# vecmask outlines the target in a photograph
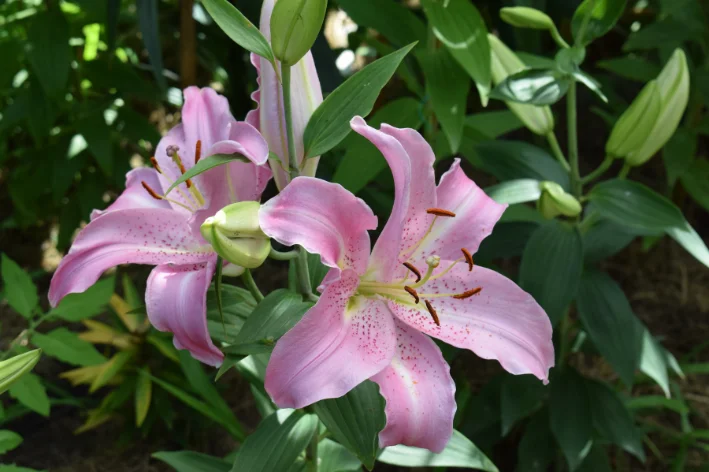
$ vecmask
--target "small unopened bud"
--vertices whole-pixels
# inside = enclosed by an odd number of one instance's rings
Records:
[[[327,0],[278,0],[275,5],[270,21],[272,49],[276,58],[285,66],[295,65],[312,47],[323,24],[327,6]]]
[[[578,200],[570,194],[566,193],[558,183],[549,181],[540,183],[541,196],[538,202],[538,208],[543,217],[551,219],[559,215],[563,215],[569,217],[573,217],[578,215],[582,212],[582,207]]]
[[[269,255],[271,247],[270,239],[264,234],[259,225],[258,214],[261,204],[255,201],[248,201],[231,204],[225,207],[212,217],[206,219],[200,228],[202,235],[222,258],[233,264],[249,269],[259,267]]]
[[[435,255],[430,255],[426,260],[426,264],[430,267],[435,268],[439,266],[441,260],[439,256]]]
[[[41,358],[42,349],[36,349],[34,350],[20,354],[11,358],[0,362],[0,395],[11,387],[10,386],[33,368]]]
[[[626,110],[619,118],[612,129],[611,134],[606,144],[606,154],[618,158],[623,158],[633,151],[641,148],[647,139],[660,113],[661,107],[661,101],[656,80],[652,80],[642,89],[640,93]]]
[[[502,20],[513,26],[521,28],[527,28],[544,30],[548,30],[559,46],[566,48],[568,45],[560,35],[552,19],[546,14],[539,10],[528,7],[505,7],[500,10],[500,16]]]

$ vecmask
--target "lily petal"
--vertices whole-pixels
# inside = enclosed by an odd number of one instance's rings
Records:
[[[437,453],[444,449],[453,432],[453,421],[456,409],[455,394],[455,384],[450,374],[450,369],[438,347],[429,337],[397,320],[397,353],[389,366],[370,379],[380,385],[380,391],[386,401],[385,411],[387,419],[386,427],[379,434],[380,447],[385,447],[400,444],[428,449]]]
[[[91,214],[91,220],[109,212],[126,209],[143,208],[155,208],[170,209],[171,207],[167,201],[156,199],[149,194],[143,186],[141,182],[145,182],[152,190],[159,191],[161,188],[161,184],[158,178],[158,174],[154,169],[148,168],[137,168],[128,172],[126,176],[126,188],[121,194],[109,207],[104,210],[93,210]]]
[[[147,282],[146,295],[146,309],[151,323],[159,330],[174,333],[173,343],[177,349],[187,349],[194,358],[208,365],[217,366],[223,362],[223,354],[212,342],[207,328],[206,311],[206,295],[215,269],[216,257],[213,256],[209,261],[195,264],[183,265],[163,264],[153,269]]]
[[[270,237],[285,245],[301,245],[310,253],[319,254],[323,263],[327,266],[342,269],[352,268],[360,275],[365,272],[370,246],[368,231],[377,227],[377,218],[366,204],[340,185],[309,177],[298,177],[277,196],[265,203],[260,209],[259,218],[262,230]]]
[[[460,167],[460,159],[455,159],[453,165],[442,177],[437,189],[437,206],[443,209],[451,211],[457,215],[453,218],[437,218],[430,232],[412,257],[413,261],[423,261],[427,256],[435,254],[444,259],[454,260],[461,257],[461,248],[465,248],[473,255],[478,249],[480,244],[492,231],[494,226],[507,208],[507,204],[499,204],[486,195],[472,180],[468,178]]]
[[[532,297],[513,282],[497,272],[478,266],[470,273],[466,263],[458,263],[454,268],[439,278],[433,279],[418,289],[419,297],[430,300],[440,321],[439,327],[422,303],[418,305],[407,305],[389,302],[392,312],[401,320],[410,326],[459,348],[469,349],[484,359],[497,359],[506,370],[513,374],[532,374],[547,382],[549,369],[554,366],[554,356],[551,324],[547,315]],[[449,296],[438,298],[434,296],[450,293],[461,293],[481,286],[481,292],[466,299],[455,299]],[[439,271],[445,270],[452,262],[441,261]]]
[[[338,281],[327,286],[316,305],[308,311],[299,323],[277,342],[266,371],[265,388],[279,408],[301,408],[323,399],[340,397],[362,382],[380,371],[390,363],[396,349],[396,341],[394,321],[384,302],[360,297],[351,299],[357,289],[359,278],[353,270],[345,270]]]
[[[109,212],[95,219],[80,232],[67,255],[63,258],[51,281],[49,293],[49,299],[52,306],[56,306],[63,297],[70,293],[83,292],[96,282],[104,271],[120,264],[132,263],[156,265],[170,263],[183,264],[200,263],[214,256],[210,247],[191,235],[185,216],[175,211],[167,209],[147,208],[145,209],[129,209]]]
[[[412,129],[400,129],[383,124],[380,131],[367,125],[361,117],[356,117],[351,120],[352,129],[370,141],[381,151],[391,168],[395,184],[395,198],[392,213],[374,247],[370,260],[372,271],[370,276],[373,280],[390,281],[401,272],[401,264],[406,259],[399,256],[418,243],[426,232],[433,217],[425,212],[436,205],[435,177],[433,167],[435,159],[432,149],[419,133]]]

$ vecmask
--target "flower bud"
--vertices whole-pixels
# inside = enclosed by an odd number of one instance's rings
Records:
[[[275,57],[285,66],[292,66],[302,59],[313,45],[322,26],[327,6],[327,0],[279,0],[274,7],[270,22],[272,47]]]
[[[653,128],[661,109],[661,101],[657,83],[654,79],[649,82],[617,121],[606,144],[606,153],[611,156],[621,158],[627,156],[630,152],[643,146]]]
[[[0,394],[6,391],[14,383],[18,380],[25,374],[32,370],[39,360],[41,356],[42,349],[37,349],[21,354],[0,362]]]
[[[206,219],[200,228],[202,235],[222,258],[231,263],[248,269],[259,267],[269,255],[271,248],[270,240],[262,231],[259,224],[258,214],[261,204],[255,201],[245,201],[228,205],[211,217]]]
[[[541,11],[533,8],[532,7],[505,7],[500,10],[500,16],[503,21],[513,26],[521,28],[527,28],[544,30],[548,30],[558,45],[565,48],[569,46],[560,35],[552,19],[547,15]]]
[[[565,192],[559,184],[555,182],[546,181],[540,183],[541,196],[538,202],[538,208],[543,217],[548,219],[552,219],[560,214],[565,216],[572,217],[579,215],[582,210],[582,206],[576,198]]]
[[[496,85],[503,81],[509,76],[524,70],[528,67],[501,41],[494,35],[488,33],[488,37],[491,49],[491,72],[493,81]],[[554,128],[554,119],[549,106],[538,107],[538,106],[509,102],[505,102],[509,108],[525,125],[529,129],[536,134],[544,136],[551,132]]]

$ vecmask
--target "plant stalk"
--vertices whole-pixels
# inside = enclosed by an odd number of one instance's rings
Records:
[[[574,80],[569,88],[567,99],[567,112],[568,134],[568,150],[570,165],[571,188],[574,196],[578,199],[582,197],[582,186],[579,169],[578,139],[577,120],[577,86]]]
[[[554,155],[565,170],[568,172],[571,170],[568,162],[561,149],[557,139],[553,131],[550,131],[546,136],[548,143],[550,146]]]
[[[604,174],[612,165],[615,159],[611,156],[607,156],[597,169],[596,169],[581,179],[582,185],[589,183]]]
[[[306,454],[309,460],[309,472],[318,472],[319,468],[318,453],[318,446],[320,438],[316,431],[313,435],[309,444],[306,451]]]
[[[315,301],[316,299],[312,291],[312,287],[309,272],[307,253],[303,247],[299,246],[298,249],[298,256],[295,260],[296,272],[299,292],[308,300]]]
[[[242,280],[244,284],[249,291],[257,302],[263,301],[264,297],[257,285],[250,270],[246,268],[242,276]]]

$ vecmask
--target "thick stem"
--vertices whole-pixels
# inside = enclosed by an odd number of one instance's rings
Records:
[[[285,252],[278,251],[272,248],[269,253],[269,257],[275,260],[284,261],[288,261],[294,259],[298,257],[298,250],[293,250]]]
[[[244,284],[249,291],[257,302],[263,301],[264,297],[253,278],[251,271],[249,269],[245,269],[244,273],[242,275],[242,280]]]
[[[627,176],[631,168],[631,166],[629,164],[625,163],[618,175],[618,179],[624,180]]]
[[[567,97],[567,113],[568,135],[568,151],[570,164],[570,168],[571,187],[573,195],[578,199],[582,196],[582,186],[580,177],[579,166],[578,141],[577,128],[577,115],[576,82],[574,81],[570,85]]]
[[[180,5],[180,72],[182,88],[196,84],[197,57],[196,48],[196,27],[193,12],[194,0],[181,0]]]
[[[0,361],[6,360],[12,353],[15,346],[21,343],[30,337],[40,325],[42,323],[53,315],[49,312],[34,320],[27,329],[22,331],[10,344],[7,349],[0,357]]]
[[[299,291],[306,299],[314,301],[316,299],[312,291],[312,287],[310,279],[307,255],[308,255],[304,248],[298,246],[298,256],[295,260],[297,282]]]
[[[587,184],[604,174],[612,165],[615,159],[611,156],[607,156],[597,169],[596,169],[581,179],[583,185]]]
[[[306,451],[306,454],[309,460],[309,472],[318,472],[319,468],[318,453],[318,446],[320,438],[316,431],[313,435],[309,444]]]
[[[293,128],[292,117],[291,90],[291,66],[282,66],[282,88],[283,94],[285,119],[287,138],[288,160],[288,169],[290,173],[291,180],[299,175],[295,146],[295,137]]]
[[[570,171],[570,167],[568,162],[561,149],[557,139],[553,131],[550,131],[546,136],[548,142],[556,159],[558,160],[564,169],[568,172]]]

